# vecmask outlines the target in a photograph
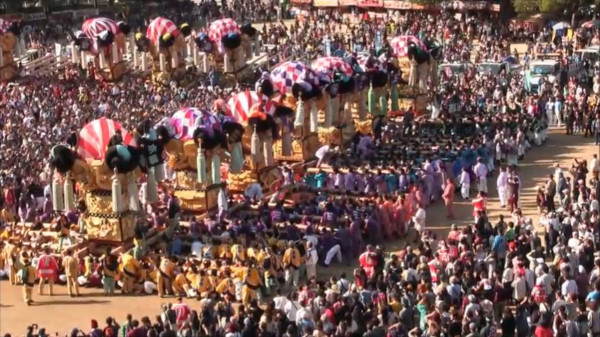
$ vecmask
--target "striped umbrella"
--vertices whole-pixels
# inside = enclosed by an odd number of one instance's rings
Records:
[[[161,17],[157,17],[147,26],[146,36],[150,41],[156,45],[158,45],[160,39],[164,34],[168,33],[172,35],[173,37],[177,37],[180,32],[177,26],[171,20]]]
[[[248,118],[250,117],[249,113],[252,106],[262,102],[264,105],[264,111],[270,115],[274,115],[277,105],[274,101],[270,99],[265,95],[260,96],[256,91],[246,91],[235,94],[228,100],[226,107],[226,114],[242,124],[247,124]]]
[[[189,108],[184,108],[175,112],[171,118],[171,122],[175,130],[175,138],[185,141],[193,139],[193,135],[195,128],[202,125],[215,129],[221,129],[221,124],[219,118],[215,115],[211,113],[202,111],[196,108],[191,107]]]
[[[99,160],[104,159],[107,147],[111,137],[115,135],[117,130],[121,130],[124,144],[129,145],[136,146],[135,141],[130,133],[123,129],[119,123],[110,119],[104,118],[97,119],[85,125],[79,133],[78,143],[78,147],[77,151],[80,156],[86,160]]]
[[[271,73],[271,80],[274,87],[282,94],[286,94],[291,93],[293,84],[300,82],[305,82],[312,86],[317,87],[319,86],[319,79],[317,74],[303,63],[296,61],[287,61],[274,68]]]
[[[241,34],[238,24],[234,20],[230,18],[224,18],[212,22],[208,30],[208,35],[211,41],[215,43],[222,54],[223,48],[221,40],[223,36],[226,36],[227,34],[234,33]]]
[[[325,79],[329,82],[333,82],[333,77],[335,72],[340,72],[345,76],[350,77],[353,75],[353,71],[352,66],[345,61],[339,57],[325,56],[317,59],[312,63],[311,68],[320,76]]]
[[[117,22],[113,20],[106,18],[91,18],[93,19],[88,19],[83,22],[81,31],[90,39],[95,40],[97,36],[101,33],[105,31],[109,31],[116,35],[119,31]]]

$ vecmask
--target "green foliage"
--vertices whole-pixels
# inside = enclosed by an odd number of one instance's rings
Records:
[[[540,4],[541,0],[512,0],[513,6],[514,7],[516,12],[519,13],[525,13],[529,14],[532,13],[536,13],[540,11]]]

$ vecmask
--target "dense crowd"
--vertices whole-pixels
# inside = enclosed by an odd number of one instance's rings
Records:
[[[536,92],[526,90],[521,73],[501,69],[496,75],[469,68],[463,72],[441,71],[440,85],[429,106],[431,116],[417,117],[409,108],[401,119],[376,120],[371,134],[356,133],[350,150],[340,151],[327,143],[317,153],[318,167],[307,169],[301,181],[294,179],[290,169],[282,165],[283,185],[295,188],[264,201],[259,183],[246,190],[243,207],[203,219],[181,218],[176,199],[168,188],[160,189],[160,200],[136,226],[135,248],[117,256],[108,251],[104,255],[79,257],[70,248],[57,255],[49,239],[35,232],[50,218],[50,230],[75,243],[86,233],[77,220],[81,209],[56,217],[52,214],[47,160],[51,145],[66,141],[86,123],[103,115],[121,122],[124,128],[133,129],[144,117],[157,121],[188,105],[211,111],[214,101],[244,88],[241,84],[224,89],[212,74],[187,88],[158,85],[131,77],[119,83],[95,82],[82,70],[67,67],[62,73],[1,85],[0,150],[6,154],[0,165],[2,244],[1,267],[11,283],[23,283],[25,303],[33,305],[32,288],[39,281],[38,293],[43,296],[46,283],[52,295],[54,283],[67,284],[69,295],[79,296],[79,286],[101,288],[108,297],[116,292],[178,297],[176,304],[164,306],[155,320],[128,318],[121,326],[110,316],[104,328],[92,319],[90,331],[72,330],[71,336],[115,337],[174,336],[278,337],[283,336],[494,336],[500,329],[503,336],[600,336],[600,312],[597,308],[600,261],[594,257],[599,212],[599,160],[577,161],[570,170],[555,169],[536,196],[546,237],[542,242],[531,220],[522,216],[519,199],[521,184],[518,165],[530,148],[544,144],[547,126],[566,126],[567,133],[581,132],[600,139],[595,95],[600,86],[564,76],[564,81],[541,82]],[[288,27],[280,23],[266,24],[260,32],[263,43],[277,45],[271,52],[276,64],[282,57],[309,60],[325,52],[319,41],[328,36],[332,50],[357,51],[375,49],[378,31],[386,37],[401,34],[430,36],[444,41],[444,62],[465,62],[472,59],[501,61],[511,54],[508,27],[483,16],[459,19],[449,14],[414,13],[364,22],[345,22],[337,10],[318,10]],[[442,199],[449,218],[454,218],[453,203],[457,196],[473,201],[473,223],[461,228],[454,226],[445,238],[428,230],[427,206]],[[220,11],[241,20],[273,20],[288,14],[269,11],[263,2],[233,2]],[[486,207],[489,181],[494,173],[500,201],[511,212],[497,220],[487,218]],[[345,273],[326,279],[319,277],[320,268],[336,262],[351,264],[359,260],[351,276]],[[415,228],[414,243],[386,258],[383,250],[387,240],[404,237]],[[202,6],[182,13],[199,13],[202,21],[218,16],[220,10]],[[150,247],[144,240],[151,231],[160,232],[158,243]],[[39,32],[39,44],[56,38]],[[30,327],[28,335],[45,335],[45,331]],[[199,306],[187,304],[183,298],[199,298]],[[34,222],[30,230],[16,223]],[[552,48],[567,51],[560,41]],[[565,53],[560,62],[573,62]]]

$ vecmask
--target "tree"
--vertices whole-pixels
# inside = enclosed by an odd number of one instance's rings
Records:
[[[540,11],[540,0],[513,0],[512,3],[514,8],[517,13],[524,14],[536,13]]]

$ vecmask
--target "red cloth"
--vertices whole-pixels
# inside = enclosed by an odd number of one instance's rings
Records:
[[[366,273],[368,278],[371,278],[374,272],[377,262],[375,258],[375,254],[371,252],[365,252],[360,255],[359,259],[359,263]]]
[[[38,277],[42,278],[43,277],[56,277],[58,270],[58,264],[56,260],[53,256],[44,254],[40,257],[38,265]]]

